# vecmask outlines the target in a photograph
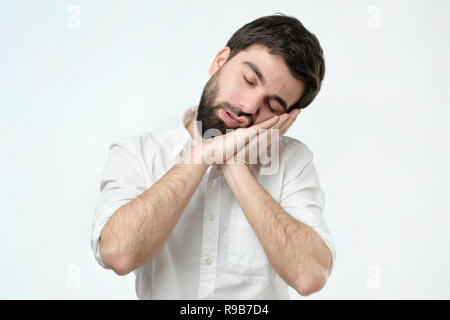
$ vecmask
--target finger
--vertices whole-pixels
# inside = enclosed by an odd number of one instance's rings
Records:
[[[226,139],[228,141],[235,141],[240,142],[245,140],[245,144],[246,143],[252,138],[257,135],[257,130],[255,130],[253,125],[252,127],[246,128],[239,128],[235,129],[232,131],[223,135]]]
[[[262,122],[252,126],[252,127],[249,128],[253,128],[257,130],[261,129],[265,129],[270,127],[277,123],[278,119],[279,121],[279,116],[277,115],[274,116]]]
[[[292,114],[291,113],[288,119],[281,125],[279,129],[282,131],[287,130],[295,121],[298,113],[296,112]]]
[[[274,129],[279,131],[279,136],[281,136],[286,132],[288,127],[291,125],[293,120],[295,120],[296,114],[298,114],[298,112],[293,112],[291,111],[290,113],[286,113],[282,115],[280,120],[277,124],[270,128],[270,129]]]
[[[296,119],[296,118],[301,111],[300,109],[295,109],[291,110],[288,114],[288,121],[284,122],[287,123],[289,120],[289,122]]]
[[[248,155],[254,155],[255,153],[254,148],[256,147],[257,149],[257,142],[258,138],[255,136],[245,143],[247,144],[242,145],[237,149],[235,154],[226,159],[227,163],[232,163],[230,164],[239,163],[249,163],[250,156]]]
[[[269,129],[278,129],[289,117],[290,116],[286,113],[285,113],[281,115],[280,114],[279,121],[275,124]]]
[[[278,122],[279,122],[279,118],[278,115],[276,115],[262,122],[252,126],[248,128],[242,128],[238,129],[241,133],[240,135],[247,137],[246,140],[246,144],[247,144],[249,140],[253,139],[256,136],[261,132],[262,132],[268,128],[270,128]]]
[[[297,115],[291,116],[289,118],[286,122],[284,122],[282,126],[279,128],[280,132],[280,135],[284,135],[292,125],[295,121],[298,114],[297,112]]]
[[[294,122],[295,121],[291,120],[290,121],[285,123],[279,130],[279,135],[281,136],[285,135],[288,130]]]
[[[274,131],[276,130],[270,129],[268,130],[266,130],[259,135],[258,136],[258,154],[260,154],[263,152],[267,151],[267,149],[270,145],[272,140],[272,136],[274,135]]]
[[[290,116],[286,113],[283,114],[279,116],[279,121],[275,124],[269,128],[267,129],[270,131],[270,135],[268,136],[271,136],[275,130],[279,131],[282,125],[289,117]],[[281,135],[281,133],[278,134]]]
[[[301,109],[294,109],[290,111],[289,114],[290,117],[294,117],[298,116],[298,115],[301,111]]]
[[[257,158],[258,144],[259,138],[259,134],[258,137],[254,137],[246,146],[245,149],[241,149],[241,152],[244,151],[243,155],[247,163],[252,163],[252,164],[256,163]]]

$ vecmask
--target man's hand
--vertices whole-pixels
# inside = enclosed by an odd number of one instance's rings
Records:
[[[239,128],[225,134],[208,139],[204,139],[199,136],[193,138],[198,143],[191,148],[189,154],[185,155],[182,162],[189,163],[208,165],[214,164],[219,165],[226,164],[248,164],[250,160],[255,161],[258,159],[249,159],[249,155],[258,155],[258,157],[264,152],[266,152],[273,138],[277,139],[281,136],[285,134],[294,121],[300,110],[294,108],[289,114],[285,113],[280,116],[275,116],[248,128]]]
[[[287,113],[281,115],[276,123],[266,129],[253,137],[244,147],[239,150],[231,157],[226,160],[225,165],[242,164],[248,165],[250,163],[256,163],[261,155],[267,150],[274,139],[278,139],[286,133],[297,117],[301,110],[299,109],[295,109]]]
[[[233,159],[233,156],[248,143],[251,141],[266,129],[271,127],[278,123],[279,118],[277,115],[262,122],[247,128],[239,128],[225,134],[208,139],[204,139],[198,136],[193,139],[198,142],[191,148],[189,154],[183,156],[183,163],[206,164],[208,165],[215,164],[219,165],[224,164],[227,159]]]

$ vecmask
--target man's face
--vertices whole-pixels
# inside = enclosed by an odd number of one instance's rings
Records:
[[[226,129],[232,129],[240,127],[247,127],[262,122],[275,115],[286,113],[292,105],[298,101],[304,92],[304,86],[302,82],[292,77],[282,57],[268,53],[268,49],[262,46],[253,46],[240,52],[229,61],[225,63],[229,54],[229,48],[225,48],[219,51],[210,68],[211,77],[204,88],[198,109],[197,121],[202,121],[202,136],[207,129],[214,128],[220,130],[221,134],[226,134]]]

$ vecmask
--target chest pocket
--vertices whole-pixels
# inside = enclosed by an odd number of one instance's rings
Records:
[[[231,263],[240,266],[248,268],[261,268],[269,266],[269,261],[261,244],[257,236],[248,221],[246,217],[239,206],[237,206],[231,210],[230,225],[231,229],[230,234],[228,253],[228,258]]]

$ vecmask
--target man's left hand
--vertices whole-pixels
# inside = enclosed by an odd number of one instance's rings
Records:
[[[287,113],[282,114],[279,119],[275,124],[259,134],[254,136],[251,140],[234,155],[226,160],[224,166],[242,165],[246,165],[257,162],[262,153],[266,152],[272,142],[285,134],[294,122],[301,110],[299,109],[295,109]],[[258,159],[253,159],[256,155]]]

